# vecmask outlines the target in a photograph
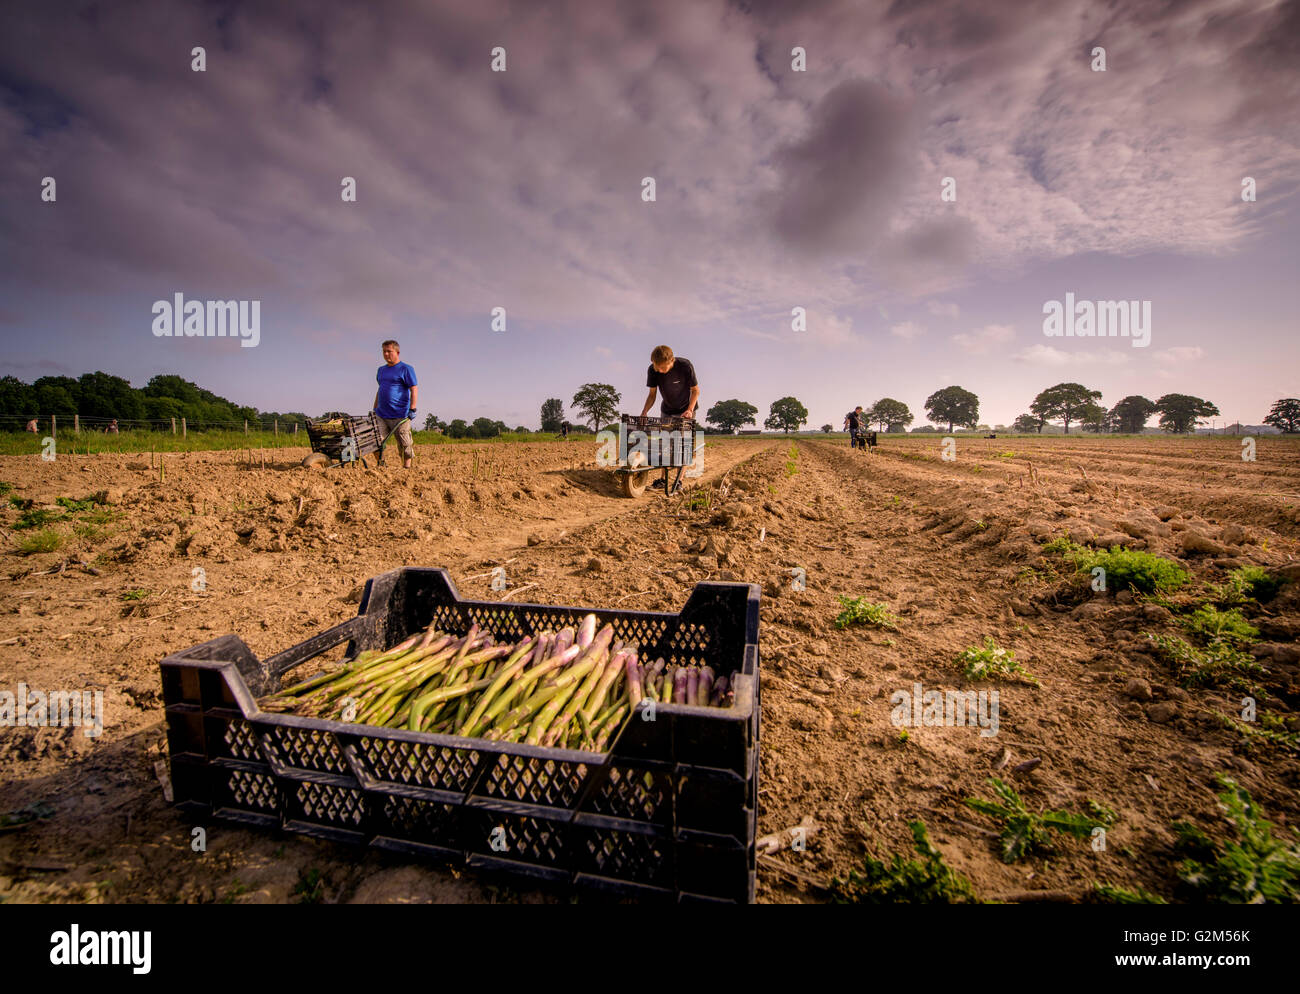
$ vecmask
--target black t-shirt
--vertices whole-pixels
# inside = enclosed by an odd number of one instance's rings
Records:
[[[657,388],[661,397],[661,415],[667,417],[679,415],[685,412],[689,405],[691,388],[698,385],[692,362],[681,357],[675,357],[673,364],[667,373],[660,374],[654,368],[653,364],[648,367],[647,386]]]
[[[862,415],[855,411],[845,416],[848,422],[850,431],[856,433],[861,432],[863,426],[861,421]]]

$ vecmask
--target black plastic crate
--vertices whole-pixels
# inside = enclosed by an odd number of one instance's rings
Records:
[[[694,464],[698,447],[703,445],[703,432],[696,420],[682,417],[637,416],[625,414],[620,417],[618,458],[621,466],[641,465],[651,469],[687,467]]]
[[[379,450],[386,438],[386,432],[382,422],[374,412],[359,416],[337,414],[318,420],[307,420],[306,428],[312,451],[320,453],[337,462],[353,462]],[[331,422],[342,421],[342,427],[335,427]]]
[[[239,637],[230,634],[165,658],[161,668],[175,804],[193,816],[267,827],[512,873],[567,886],[592,887],[636,898],[753,902],[760,723],[757,585],[740,583],[698,583],[679,614],[462,600],[444,569],[406,568],[368,580],[357,616],[275,656],[260,661]],[[635,714],[604,754],[364,726],[260,711],[255,699],[279,689],[294,668],[347,641],[347,655],[388,647],[431,625],[458,635],[474,624],[508,641],[577,622],[589,611],[614,627],[617,639],[642,645],[642,658],[711,665],[720,674],[739,670],[733,707],[722,709],[657,703],[652,721]]]

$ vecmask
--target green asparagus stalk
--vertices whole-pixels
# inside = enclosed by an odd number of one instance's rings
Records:
[[[608,652],[601,652],[596,657],[590,671],[566,704],[550,729],[541,739],[541,744],[548,746],[553,745],[562,735],[566,735],[571,726],[577,712],[597,686],[609,661]]]
[[[485,693],[480,696],[474,709],[458,723],[459,735],[466,736],[472,735],[487,712],[495,697],[500,694],[507,684],[524,669],[532,655],[534,648],[534,644],[531,638],[527,638],[518,645]]]

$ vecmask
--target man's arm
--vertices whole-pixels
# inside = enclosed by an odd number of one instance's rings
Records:
[[[410,397],[408,407],[411,412],[416,411],[417,403],[418,385],[413,385],[410,389]]]
[[[688,406],[683,415],[686,418],[693,418],[700,394],[700,390],[697,384],[691,388]]]
[[[645,417],[651,409],[655,401],[657,393],[657,388],[651,387],[643,408],[641,413],[641,417]]]
[[[372,405],[372,411],[377,411],[378,402],[379,396],[379,392],[377,388],[374,401]]]

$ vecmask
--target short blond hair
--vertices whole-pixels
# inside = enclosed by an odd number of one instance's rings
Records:
[[[671,348],[666,345],[658,345],[652,352],[651,356],[652,364],[659,365],[668,362],[674,358],[674,354]]]

